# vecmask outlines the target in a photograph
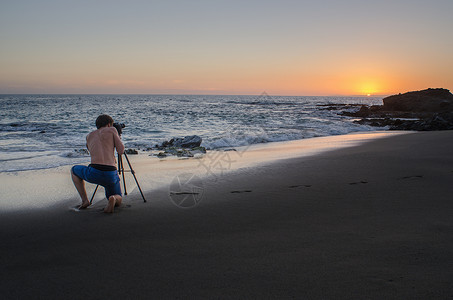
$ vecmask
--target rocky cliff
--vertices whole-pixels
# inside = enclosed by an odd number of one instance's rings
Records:
[[[453,111],[453,94],[447,89],[438,88],[436,89],[429,89],[418,91],[407,92],[407,93],[390,96],[383,99],[383,104],[382,111],[399,111],[422,112],[446,112]]]
[[[383,105],[378,105],[370,106],[364,105],[356,112],[347,112],[340,113],[343,115],[363,118],[354,122],[378,127],[383,127],[387,126],[392,130],[414,130],[418,131],[427,130],[453,130],[453,95],[449,90],[440,88],[433,89],[431,88],[426,90],[407,92],[407,93],[390,96],[383,99]]]

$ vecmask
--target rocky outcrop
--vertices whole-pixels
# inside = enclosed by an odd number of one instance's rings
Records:
[[[168,156],[187,157],[194,157],[197,155],[201,155],[206,153],[206,149],[203,147],[198,147],[187,149],[180,149],[172,147],[166,149],[162,152],[159,152],[156,156],[160,158],[164,158]]]
[[[66,156],[70,157],[79,156],[88,156],[90,155],[88,150],[85,148],[81,149],[74,149],[74,153],[66,153]]]
[[[392,130],[414,130],[418,131],[433,130],[453,130],[453,96],[448,89],[428,89],[426,90],[411,92],[390,96],[383,99],[383,105],[366,106],[366,105],[361,106],[359,110],[352,112],[350,110],[344,111],[340,114],[345,116],[358,117],[363,119],[353,122],[357,123],[380,127],[388,127]]]
[[[430,118],[420,119],[411,119],[411,120],[396,118],[364,118],[360,120],[354,121],[354,123],[371,126],[378,127],[387,127],[391,130],[402,130],[423,131],[446,130],[453,130],[453,113],[435,113]]]
[[[138,153],[139,152],[135,149],[129,149],[125,150],[125,153],[129,155],[137,155]]]
[[[417,112],[438,112],[436,113],[453,111],[453,96],[448,89],[437,88],[439,89],[428,89],[420,91],[416,91],[390,96],[383,99],[383,111],[394,111]]]
[[[165,141],[160,145],[156,145],[156,148],[160,149],[171,148],[169,147],[184,148],[191,148],[200,147],[202,140],[202,138],[196,135],[191,135],[193,136],[187,136],[183,138],[174,138],[169,141]]]
[[[164,158],[168,156],[188,157],[192,157],[206,153],[206,149],[201,146],[202,138],[196,135],[188,136],[182,138],[174,138],[168,141],[164,141],[161,145],[156,145],[154,149],[163,150],[163,151],[158,153],[156,156],[160,158]]]

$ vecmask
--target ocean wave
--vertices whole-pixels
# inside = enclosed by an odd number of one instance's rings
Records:
[[[272,142],[287,141],[306,138],[308,134],[297,133],[291,134],[269,135],[264,133],[259,134],[245,134],[238,136],[229,136],[221,137],[214,139],[209,139],[203,142],[202,146],[206,147],[208,150],[212,150],[226,148],[246,146],[257,144],[267,143]]]
[[[252,105],[259,105],[266,106],[264,105],[281,106],[293,106],[297,105],[297,103],[291,102],[284,102],[266,101],[254,101],[250,102],[243,103],[241,104]]]
[[[25,155],[7,158],[4,157],[4,153],[2,153],[2,157],[1,161],[0,172],[14,172],[29,171],[47,169],[54,168],[82,163],[85,163],[89,161],[89,156],[85,155],[77,154],[73,155],[72,153],[77,153],[69,151],[61,153],[53,151],[53,152],[40,155]]]
[[[245,134],[243,133],[237,136],[227,135],[223,137],[209,138],[202,142],[202,146],[206,147],[206,149],[211,150],[226,148],[239,147],[272,142],[280,142],[304,139],[309,138],[326,136],[339,135],[354,132],[371,131],[375,130],[374,128],[366,125],[360,126],[351,123],[351,126],[346,126],[338,128],[332,128],[330,125],[307,127],[303,130],[296,127],[293,128],[292,132],[280,133],[278,132],[274,133],[261,131],[261,132]]]
[[[75,158],[88,157],[89,155],[89,154],[88,150],[84,149],[81,149],[79,150],[76,149],[72,151],[66,151],[59,154],[60,157],[71,158]]]
[[[45,151],[47,152],[2,152],[0,158],[0,162],[6,162],[24,160],[28,160],[33,159],[50,156],[55,155],[56,152],[52,151],[53,152],[49,152]]]
[[[44,132],[50,130],[54,130],[59,127],[54,123],[36,122],[11,122],[13,123],[0,124],[0,132]]]
[[[254,96],[136,95],[18,95],[0,96],[0,148],[1,170],[10,169],[36,169],[52,167],[87,160],[88,154],[71,150],[86,147],[86,134],[95,129],[94,121],[100,111],[109,114],[116,120],[128,124],[122,136],[125,147],[146,150],[171,138],[198,135],[203,138],[202,146],[211,149],[246,146],[254,144],[292,140],[370,130],[363,125],[353,124],[349,119],[339,116],[336,111],[323,110],[321,105],[351,103],[377,104],[378,99],[337,97],[286,97],[270,96],[264,93]],[[51,151],[51,156],[42,156],[43,151]],[[13,152],[17,154],[3,154]]]

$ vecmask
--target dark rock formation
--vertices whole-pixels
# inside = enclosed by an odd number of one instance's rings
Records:
[[[424,119],[413,121],[408,120],[404,121],[401,121],[401,124],[395,124],[389,128],[392,130],[406,130],[423,131],[446,130],[453,130],[453,113],[435,113],[432,117]]]
[[[203,147],[197,147],[188,149],[184,149],[171,147],[172,148],[166,148],[164,152],[159,152],[156,156],[159,158],[164,158],[168,156],[187,157],[195,157],[195,155],[201,155],[206,153],[206,149]]]
[[[85,149],[76,149],[73,151],[79,155],[89,155],[89,153],[88,149],[84,148]]]
[[[191,135],[193,136],[187,136],[183,138],[174,138],[169,141],[164,141],[160,146],[156,144],[156,148],[160,149],[171,148],[169,147],[184,148],[191,148],[200,147],[202,140],[202,138],[196,135]]]
[[[202,138],[196,135],[188,136],[182,138],[174,138],[169,141],[165,141],[160,145],[156,145],[156,149],[160,150],[164,150],[164,152],[160,152],[156,157],[163,158],[171,155],[181,157],[193,157],[199,154],[206,154],[206,149],[200,146],[202,141]]]
[[[422,112],[447,112],[453,110],[453,96],[448,89],[437,88],[439,89],[428,89],[420,91],[415,91],[397,95],[390,96],[383,99],[383,110],[388,111],[399,111]]]
[[[138,151],[135,149],[129,149],[125,150],[125,153],[130,155],[134,155],[138,154]]]
[[[202,139],[202,138],[196,135],[192,135],[194,136],[187,136],[181,139],[182,138],[175,139],[173,145],[175,146],[173,147],[192,148],[198,147],[201,145]]]
[[[163,152],[159,152],[157,155],[158,158],[163,158],[167,157],[167,154]]]
[[[453,130],[453,96],[448,89],[429,89],[425,90],[390,96],[383,99],[384,105],[362,106],[356,112],[344,111],[340,114],[345,116],[358,117],[363,119],[354,122],[360,124],[364,124],[379,127],[384,127],[388,126],[391,130],[413,130],[417,131],[436,130]]]
[[[353,122],[358,124],[367,125],[377,127],[384,127],[388,126],[390,130],[403,130],[422,131],[445,130],[453,130],[453,113],[440,113],[436,114],[433,114],[430,118],[420,119],[405,120],[392,118],[364,118],[360,120]]]

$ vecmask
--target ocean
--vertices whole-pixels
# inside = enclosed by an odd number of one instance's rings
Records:
[[[256,96],[166,95],[0,95],[0,172],[18,172],[28,170],[48,169],[56,167],[88,162],[90,157],[84,152],[86,135],[95,128],[95,120],[99,114],[109,114],[117,122],[125,124],[122,137],[125,147],[145,151],[171,138],[198,135],[203,139],[202,145],[208,149],[231,148],[256,144],[344,134],[355,132],[374,131],[372,127],[353,123],[351,118],[338,115],[338,111],[326,109],[326,104],[382,104],[382,97],[306,97],[272,96],[265,93]]]

